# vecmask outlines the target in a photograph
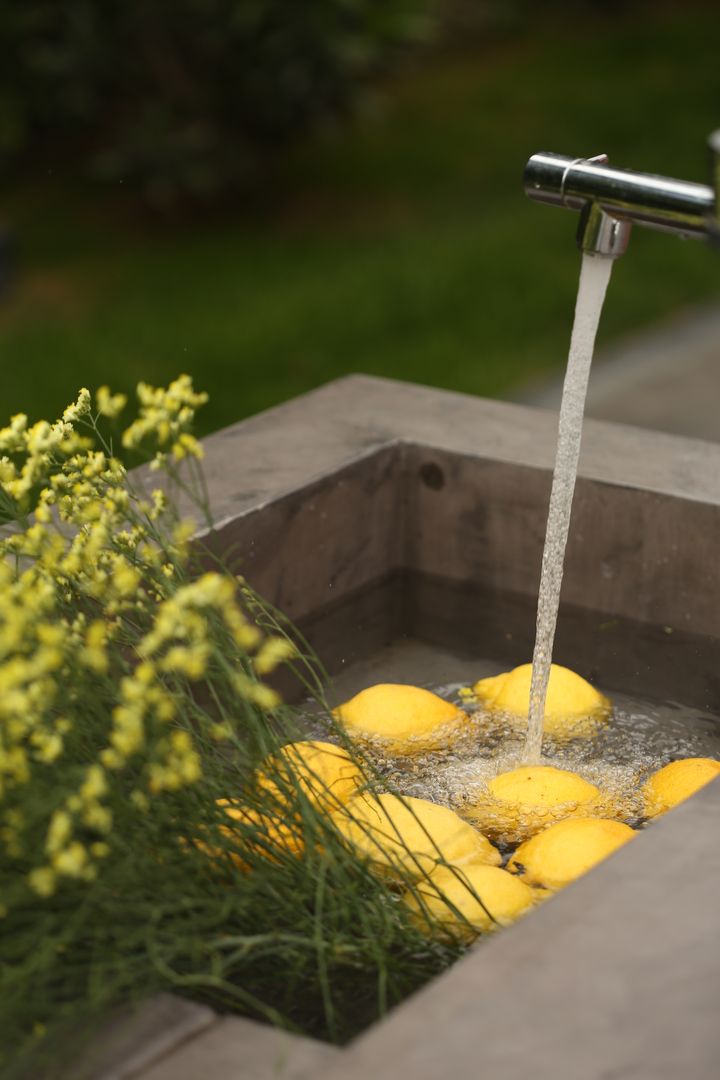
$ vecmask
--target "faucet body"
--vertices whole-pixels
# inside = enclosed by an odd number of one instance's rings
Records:
[[[605,154],[585,160],[546,152],[535,154],[527,163],[524,174],[525,192],[534,200],[581,211],[577,242],[584,252],[614,258],[626,250],[632,223],[684,236],[702,236],[720,240],[720,130],[709,139],[712,158],[713,187],[609,166]]]

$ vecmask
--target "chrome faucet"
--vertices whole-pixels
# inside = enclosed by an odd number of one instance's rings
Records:
[[[577,235],[578,246],[586,254],[617,258],[627,249],[632,223],[685,236],[703,236],[720,245],[720,128],[709,137],[711,158],[712,186],[609,167],[607,155],[577,159],[546,152],[535,154],[529,159],[524,172],[525,192],[531,199],[580,211],[580,220]]]

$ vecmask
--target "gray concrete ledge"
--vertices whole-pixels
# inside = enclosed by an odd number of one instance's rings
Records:
[[[100,1026],[91,1045],[68,1073],[68,1080],[130,1080],[156,1061],[198,1035],[216,1022],[217,1018],[214,1012],[206,1007],[169,994],[159,994],[135,1008],[119,1009]]]
[[[555,413],[512,403],[493,401],[381,378],[357,375],[340,379],[310,393],[226,429],[205,439],[205,464],[216,521],[221,524],[248,510],[260,510],[266,503],[390,445],[405,442],[546,470],[553,468],[558,419]],[[720,447],[711,443],[590,420],[585,426],[579,476],[720,505]]]
[[[242,1018],[230,1017],[221,1019],[190,1043],[183,1045],[148,1069],[135,1074],[138,1080],[240,1080],[312,1080],[334,1061],[342,1056],[341,1052],[326,1044],[290,1035]]]

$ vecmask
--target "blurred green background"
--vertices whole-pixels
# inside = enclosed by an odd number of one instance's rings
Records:
[[[131,4],[69,3],[68,21],[57,23],[57,4],[16,2],[0,15],[0,150],[4,166],[0,219],[10,237],[11,280],[0,297],[0,412],[54,417],[82,384],[128,390],[140,379],[159,384],[186,370],[211,395],[202,430],[215,429],[348,372],[369,372],[491,396],[508,396],[564,363],[579,267],[574,241],[576,216],[530,203],[523,194],[521,173],[528,156],[541,148],[580,157],[606,152],[617,165],[707,182],[706,136],[720,124],[720,7],[715,3],[488,4],[473,0],[444,4],[418,0],[215,0],[147,5],[156,17],[136,49]],[[635,229],[629,254],[616,265],[600,332],[601,344],[720,295],[720,260],[708,247]]]

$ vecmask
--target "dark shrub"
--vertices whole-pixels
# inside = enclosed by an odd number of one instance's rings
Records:
[[[255,176],[261,163],[293,137],[324,120],[347,113],[359,89],[386,66],[400,48],[428,33],[432,0],[64,0],[11,0],[0,7],[0,151],[7,160],[49,142],[71,146],[96,175],[140,186],[149,199],[163,203],[182,195],[202,195]]]

